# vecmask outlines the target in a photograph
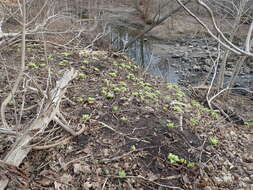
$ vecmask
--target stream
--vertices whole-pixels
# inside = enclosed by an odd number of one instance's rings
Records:
[[[169,41],[153,39],[149,37],[144,37],[138,40],[131,46],[125,52],[134,62],[142,67],[151,74],[159,77],[168,82],[175,83],[186,86],[189,85],[196,85],[201,84],[212,67],[212,59],[214,60],[218,57],[217,50],[217,42],[211,39],[195,38],[190,37],[173,40],[169,40]],[[108,30],[110,31],[110,39],[113,49],[123,48],[139,31],[130,30],[125,26],[109,26]],[[253,65],[243,67],[235,83],[235,87],[240,88],[245,88],[249,90],[253,90]],[[228,60],[228,62],[225,74],[225,83],[229,81],[237,58],[231,56]],[[244,94],[248,92],[244,90],[237,90],[237,93]]]

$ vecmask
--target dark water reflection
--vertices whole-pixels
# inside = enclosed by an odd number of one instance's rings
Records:
[[[164,56],[155,55],[152,51],[152,43],[156,43],[155,40],[150,39],[148,41],[144,38],[140,38],[142,39],[137,40],[133,45],[126,50],[125,51],[127,55],[139,65],[145,69],[148,72],[155,76],[161,77],[163,79],[168,82],[177,83],[180,78],[180,73],[178,72],[178,68],[172,66],[173,61],[169,60]],[[114,49],[120,49],[124,48],[127,43],[128,42],[134,38],[134,34],[131,34],[131,31],[126,31],[126,28],[122,27],[123,28],[119,27],[115,28],[111,27],[109,28],[110,32],[110,38],[112,45]]]

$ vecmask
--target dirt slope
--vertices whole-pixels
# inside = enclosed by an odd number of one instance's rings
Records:
[[[66,97],[62,103],[60,109],[71,127],[76,131],[85,125],[86,129],[83,134],[68,140],[69,134],[58,125],[52,122],[42,137],[37,137],[33,143],[34,149],[20,167],[21,175],[0,169],[2,175],[8,176],[11,180],[8,189],[105,189],[111,190],[127,189],[131,190],[172,189],[203,189],[207,190],[226,189],[253,189],[252,178],[253,172],[252,125],[236,126],[226,122],[219,114],[206,108],[196,101],[188,97],[181,88],[175,85],[166,83],[145,73],[126,57],[113,53],[101,51],[70,51],[55,47],[48,47],[48,53],[46,57],[42,44],[28,44],[27,50],[28,54],[27,61],[26,80],[32,79],[45,91],[47,82],[53,87],[56,80],[60,78],[64,70],[73,67],[79,71],[78,78],[74,80],[67,90]],[[24,110],[21,122],[29,126],[29,121],[35,117],[39,109],[38,103],[43,99],[36,93],[21,89],[12,103],[8,107],[7,116],[9,123],[15,124],[15,111],[23,105],[21,103],[24,99]],[[9,74],[8,78],[2,66],[0,71],[3,75],[1,81],[0,102],[4,99],[10,87],[5,87],[8,80],[11,85],[17,73],[17,65],[20,59],[18,46],[13,46],[5,50],[3,55],[11,64],[6,68]],[[15,138],[0,134],[0,158],[3,159]],[[59,144],[49,148],[54,142]],[[29,83],[32,87],[36,83]]]

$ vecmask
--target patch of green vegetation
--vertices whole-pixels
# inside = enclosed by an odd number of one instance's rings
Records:
[[[211,137],[210,136],[209,141],[213,146],[215,146],[219,145],[220,142],[219,141],[216,137]]]
[[[245,124],[243,125],[249,126],[253,126],[253,121],[248,121],[243,123]]]
[[[121,177],[126,177],[126,174],[124,170],[122,170],[118,172],[118,176]]]
[[[86,59],[84,59],[83,62],[83,64],[88,65],[89,63],[90,62]]]
[[[127,88],[123,86],[121,87],[114,87],[113,90],[117,92],[122,92],[127,91]]]
[[[96,67],[93,67],[94,71],[99,72],[100,72],[100,69]]]
[[[193,119],[190,119],[190,123],[195,126],[199,124],[199,120],[195,119],[191,118]]]
[[[15,105],[15,101],[10,101],[9,100],[8,105],[13,106],[11,105]]]
[[[86,121],[90,119],[90,115],[88,114],[83,114],[82,116],[82,120]]]
[[[87,101],[89,104],[92,104],[97,100],[93,97],[89,97],[88,96]]]
[[[128,119],[126,116],[122,116],[120,119],[120,120],[125,122],[129,120]]]
[[[158,96],[159,95],[161,94],[160,90],[155,90],[155,92]]]
[[[205,112],[207,112],[208,113],[210,117],[213,117],[211,118],[216,120],[220,118],[220,114],[213,110],[211,110],[207,108],[201,108],[200,111]]]
[[[168,111],[168,105],[164,105],[163,108],[164,111]]]
[[[169,128],[175,128],[176,127],[174,123],[173,122],[169,122],[165,125]]]
[[[80,73],[79,76],[80,79],[83,79],[87,77],[87,75],[82,73]]]
[[[176,163],[180,162],[180,160],[179,156],[172,153],[169,153],[168,156],[168,160],[172,163]]]
[[[138,80],[137,79],[134,74],[130,73],[129,73],[126,78],[129,79],[133,80],[134,81]]]
[[[84,98],[82,97],[78,97],[77,100],[77,102],[82,103],[84,102]]]
[[[58,63],[60,66],[65,66],[69,63],[68,62],[67,60],[63,60]]]
[[[181,91],[177,91],[176,94],[177,98],[183,98],[184,97],[184,93]]]
[[[166,99],[164,100],[170,101],[171,99],[171,97],[167,95],[168,96],[163,97]]]
[[[102,87],[100,91],[102,94],[102,95],[106,95],[108,90],[108,88],[106,87]]]
[[[113,61],[112,65],[114,66],[118,66],[118,63],[115,61]]]
[[[191,103],[192,106],[196,107],[200,107],[202,105],[200,103],[194,100],[192,100]]]
[[[179,156],[172,153],[169,153],[167,157],[170,162],[170,163],[174,164],[172,163],[177,163],[186,164],[188,168],[189,167],[194,167],[195,165],[195,163],[191,162],[179,157]]]
[[[132,95],[136,97],[139,95],[139,92],[132,92]]]
[[[47,59],[49,60],[53,60],[53,55],[48,55]]]
[[[119,110],[119,106],[112,106],[112,110],[114,111],[118,111]]]
[[[150,91],[152,88],[148,86],[145,86],[143,89],[143,90],[148,91]]]
[[[109,72],[108,74],[112,77],[117,77],[117,73],[115,72]]]
[[[122,81],[121,81],[118,83],[122,86],[127,86],[126,82]]]
[[[123,63],[121,65],[120,63],[120,68],[123,69],[125,69],[132,70],[132,69],[131,65]]]
[[[184,111],[181,106],[177,105],[174,105],[173,108],[173,110],[177,112],[178,113],[184,113]]]
[[[212,110],[211,109],[209,113],[212,118],[216,120],[220,118],[220,115],[216,112]]]
[[[145,97],[146,97],[156,101],[157,99],[158,101],[157,95],[154,93],[150,92],[146,92],[144,93]]]
[[[30,63],[29,62],[28,67],[34,69],[38,69],[40,67],[36,64],[34,63]]]
[[[136,147],[137,146],[133,145],[130,147],[131,151],[136,151]]]
[[[115,96],[115,94],[111,92],[109,92],[106,94],[106,98],[109,99],[113,99]]]
[[[179,89],[179,86],[175,84],[169,83],[167,83],[167,88],[172,89]]]
[[[133,71],[134,70],[138,70],[139,67],[137,65],[133,64],[131,66]]]
[[[67,57],[71,54],[68,52],[64,52],[61,54],[65,57]]]

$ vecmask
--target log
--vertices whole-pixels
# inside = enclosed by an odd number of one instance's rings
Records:
[[[50,96],[43,110],[36,120],[29,126],[28,127],[24,129],[20,136],[17,135],[16,141],[13,145],[11,149],[6,156],[3,161],[4,163],[12,165],[18,167],[31,150],[32,148],[29,144],[33,138],[39,134],[42,134],[48,125],[53,119],[59,111],[59,105],[68,85],[70,81],[76,77],[77,73],[74,69],[65,72],[62,78],[58,81],[57,80],[56,87],[52,90],[50,92]],[[8,184],[9,180],[10,179],[6,178],[4,179],[0,179],[0,190],[4,190]]]

